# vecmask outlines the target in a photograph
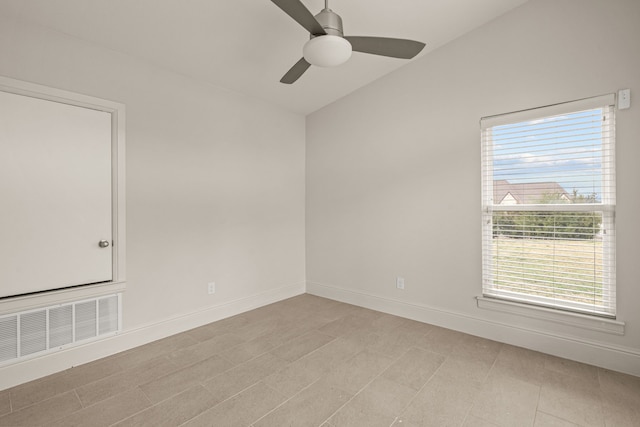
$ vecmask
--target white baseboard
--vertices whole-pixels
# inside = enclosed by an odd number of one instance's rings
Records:
[[[523,327],[485,319],[467,314],[445,310],[420,304],[412,303],[343,288],[311,282],[307,282],[307,293],[383,312],[419,321],[505,343],[538,351],[573,360],[633,375],[640,376],[640,350],[592,341],[535,328]]]
[[[124,331],[111,337],[37,357],[0,368],[0,391],[8,388],[105,357],[175,334],[276,302],[305,293],[305,283],[299,283],[294,285],[286,286],[202,309]]]

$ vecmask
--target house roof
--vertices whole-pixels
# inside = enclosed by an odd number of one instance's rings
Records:
[[[506,180],[495,180],[493,185],[494,197],[494,203],[499,204],[510,195],[519,204],[531,204],[540,203],[543,199],[545,195],[556,194],[563,196],[568,199],[569,195],[563,187],[556,182],[538,182],[516,183],[511,183]]]

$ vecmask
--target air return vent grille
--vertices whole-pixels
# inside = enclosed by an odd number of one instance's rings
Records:
[[[108,336],[118,333],[121,327],[120,314],[120,294],[115,294],[92,299],[79,301],[0,316],[0,365],[5,365],[33,356],[55,351],[60,349],[91,340]]]

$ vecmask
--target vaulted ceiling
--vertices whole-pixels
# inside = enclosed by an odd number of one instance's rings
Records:
[[[230,89],[301,114],[308,114],[404,65],[410,61],[355,52],[348,62],[335,68],[312,67],[293,86],[279,83],[280,78],[302,55],[302,48],[308,37],[307,31],[268,0],[0,0],[0,15],[16,20],[33,22],[65,33],[139,58],[206,83]],[[363,35],[414,39],[427,43],[425,48],[413,61],[420,60],[436,49],[528,0],[330,0],[329,7],[343,18],[345,35]],[[314,15],[324,7],[324,0],[301,0]]]

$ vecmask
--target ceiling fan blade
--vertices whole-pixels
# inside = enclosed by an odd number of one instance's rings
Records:
[[[300,0],[272,0],[272,2],[282,9],[286,13],[307,30],[311,35],[325,35],[327,34],[323,28],[318,22],[310,11],[302,4]]]
[[[425,46],[424,43],[412,40],[378,37],[347,36],[343,37],[351,43],[353,51],[404,59],[410,59],[417,55]]]
[[[301,58],[295,65],[291,67],[287,73],[283,76],[280,82],[286,84],[292,84],[309,68],[311,64],[307,62],[304,58]]]

